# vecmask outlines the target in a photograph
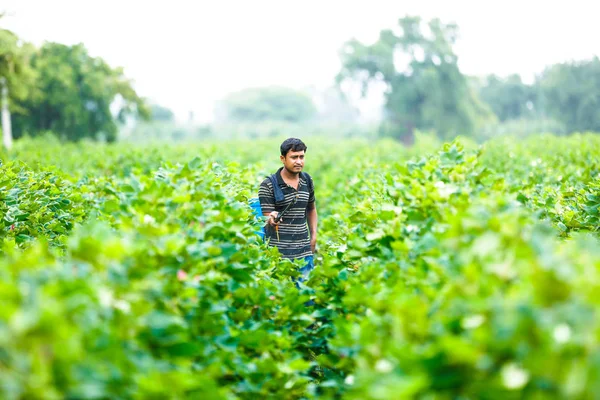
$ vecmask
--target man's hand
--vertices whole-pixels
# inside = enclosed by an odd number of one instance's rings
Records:
[[[280,214],[276,211],[274,211],[269,214],[268,224],[273,227],[275,227],[279,225],[282,220],[283,222],[283,218],[280,219],[279,222],[275,222],[275,218]]]
[[[311,251],[314,255],[316,251],[316,244],[317,240],[316,235],[312,235],[310,241]]]

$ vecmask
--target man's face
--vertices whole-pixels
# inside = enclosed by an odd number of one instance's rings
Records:
[[[303,151],[290,151],[284,156],[280,156],[285,168],[289,173],[293,174],[297,174],[301,172],[304,166],[304,162],[305,152]]]

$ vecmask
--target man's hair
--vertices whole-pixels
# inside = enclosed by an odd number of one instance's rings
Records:
[[[299,139],[295,138],[288,138],[282,143],[280,147],[281,155],[285,157],[289,151],[305,151],[307,150],[307,146]]]

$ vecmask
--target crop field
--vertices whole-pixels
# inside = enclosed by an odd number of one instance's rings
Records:
[[[298,276],[297,265],[283,260],[254,233],[263,222],[253,218],[248,199],[257,195],[260,181],[279,167],[278,140],[214,142],[189,145],[61,144],[48,139],[20,139],[11,153],[0,155],[0,399],[254,399],[258,398],[445,399],[597,398],[600,393],[600,135],[576,134],[563,137],[540,135],[521,140],[497,139],[478,145],[462,138],[446,144],[423,141],[408,149],[393,141],[307,140],[306,170],[314,179],[319,218],[316,269],[298,290],[291,279]]]

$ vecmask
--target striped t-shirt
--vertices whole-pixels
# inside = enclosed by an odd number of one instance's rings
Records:
[[[268,214],[274,211],[282,212],[297,196],[297,202],[286,211],[279,226],[279,239],[277,235],[275,228],[267,224],[265,228],[265,237],[268,241],[270,246],[276,246],[281,254],[282,257],[292,259],[304,257],[312,255],[310,243],[310,238],[307,221],[307,211],[315,208],[315,198],[314,189],[309,194],[308,182],[300,176],[300,180],[298,190],[286,184],[281,176],[282,167],[276,173],[277,182],[281,188],[284,195],[284,200],[276,204],[271,180],[268,178],[261,183],[259,191],[259,199],[263,214]]]

